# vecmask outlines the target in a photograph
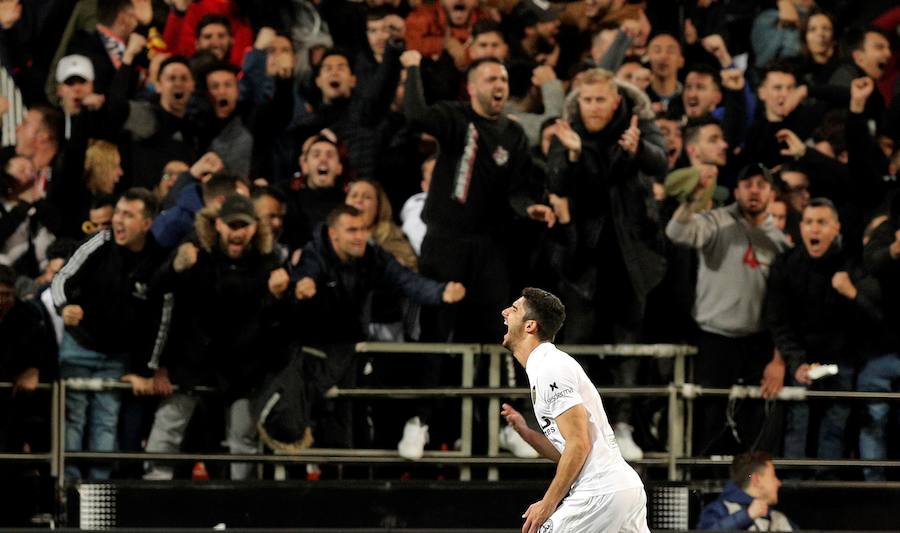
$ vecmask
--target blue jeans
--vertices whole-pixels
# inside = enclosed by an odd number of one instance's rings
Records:
[[[860,454],[861,459],[882,460],[887,457],[885,433],[890,409],[887,401],[872,401],[867,404],[866,411],[861,427],[859,440]],[[891,353],[876,357],[867,362],[860,373],[857,386],[860,391],[879,392],[890,392],[898,389],[897,385],[900,380],[900,355]],[[864,476],[867,481],[884,481],[886,477],[883,468],[864,468]]]
[[[92,451],[115,451],[119,411],[121,401],[118,391],[72,391],[66,390],[66,422],[65,441],[66,451],[80,451],[84,449],[85,433],[87,433],[87,450]],[[65,333],[60,346],[60,374],[62,378],[97,378],[119,380],[125,373],[124,358],[100,353],[81,347],[69,333]],[[88,479],[102,480],[110,478],[111,467],[107,465],[102,466],[92,465],[88,472]],[[77,479],[82,476],[79,467],[72,465],[65,468],[66,478]]]
[[[846,423],[852,407],[846,400],[825,400],[826,406],[820,423],[817,450],[814,457],[829,459],[845,458],[844,440]],[[792,403],[788,406],[784,445],[784,457],[806,457],[806,446],[809,422],[809,404],[805,401]],[[816,390],[847,391],[853,390],[855,372],[853,368],[842,364],[837,375],[824,377],[814,382],[810,388]],[[791,377],[790,384],[794,386],[799,384]]]

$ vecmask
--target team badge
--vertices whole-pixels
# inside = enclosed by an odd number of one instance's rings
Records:
[[[539,529],[539,533],[552,533],[553,529],[553,524],[551,519],[547,519]]]
[[[495,150],[493,154],[493,158],[495,162],[498,166],[505,166],[509,159],[509,152],[501,146]]]

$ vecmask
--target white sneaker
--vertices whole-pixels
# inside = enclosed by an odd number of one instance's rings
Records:
[[[422,425],[420,419],[416,416],[408,420],[404,428],[403,436],[397,447],[400,456],[406,459],[415,460],[422,458],[424,451],[424,445],[429,441],[428,425]]]
[[[533,459],[539,457],[539,453],[520,436],[512,427],[507,425],[499,432],[499,447],[513,453],[516,457]]]
[[[614,429],[614,434],[622,456],[627,461],[633,461],[643,459],[643,451],[634,441],[632,436],[633,428],[628,424],[620,422],[615,424]]]

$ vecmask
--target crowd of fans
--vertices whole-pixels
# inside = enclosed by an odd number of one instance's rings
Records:
[[[771,399],[787,384],[829,390],[892,391],[900,377],[900,337],[893,326],[900,310],[900,201],[895,194],[900,163],[900,84],[896,51],[900,9],[892,1],[801,0],[745,1],[341,0],[0,0],[0,61],[15,81],[27,110],[11,145],[3,148],[0,214],[0,380],[15,384],[1,394],[0,440],[5,451],[46,447],[38,383],[64,377],[129,381],[134,392],[69,390],[66,394],[66,450],[177,452],[193,438],[195,449],[257,453],[260,435],[274,448],[398,446],[403,457],[420,458],[425,446],[453,445],[458,417],[444,418],[442,401],[395,404],[389,409],[332,396],[333,387],[459,385],[458,361],[438,356],[366,361],[353,352],[359,340],[498,343],[505,331],[499,312],[527,285],[558,292],[568,311],[558,342],[576,344],[672,342],[697,344],[692,382],[707,387],[755,384]],[[698,398],[693,451],[701,455],[763,449],[777,456],[882,459],[890,456],[888,402],[872,402],[855,412],[845,400],[815,403],[731,402]],[[607,405],[623,455],[632,460],[661,443],[659,405],[624,397]],[[669,380],[671,370],[655,362],[586,358],[583,362],[597,381],[629,386]],[[67,477],[109,478],[111,464],[72,465]],[[165,480],[177,475],[170,464],[147,464],[136,475]],[[505,432],[500,441],[519,455],[530,455],[527,445]],[[838,365],[838,373],[814,380],[809,373],[825,363]],[[233,479],[251,476],[248,464],[231,465]],[[865,479],[884,479],[886,472],[869,467]]]

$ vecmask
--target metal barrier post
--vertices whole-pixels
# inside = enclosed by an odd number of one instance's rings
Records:
[[[51,477],[59,478],[63,474],[59,469],[58,461],[59,459],[60,447],[59,406],[59,397],[60,383],[54,380],[51,390],[51,430],[50,453],[52,458],[50,462],[50,473]]]
[[[673,378],[674,384],[669,386],[668,407],[669,454],[668,479],[673,482],[679,479],[677,460],[683,455],[685,442],[684,413],[684,404],[678,396],[685,379],[685,354],[680,353],[675,356],[673,368]]]
[[[461,451],[466,456],[472,456],[473,424],[473,399],[470,395],[461,399]],[[474,385],[475,363],[475,351],[481,347],[466,346],[462,353],[462,388],[472,388]],[[471,469],[469,465],[465,465],[460,470],[460,480],[466,481],[471,480]]]
[[[488,457],[496,457],[499,452],[499,436],[500,426],[499,413],[500,409],[499,398],[492,396],[488,402],[488,433],[487,437],[488,445]],[[500,347],[495,345],[487,345],[482,349],[482,353],[488,353],[490,358],[489,377],[489,387],[494,388],[500,387],[500,369],[502,356]],[[499,472],[497,466],[493,466],[488,469],[488,481],[496,481],[499,479]]]
[[[66,398],[66,384],[65,379],[59,379],[59,393],[56,411],[58,416],[57,421],[57,445],[56,470],[58,474],[57,481],[57,486],[60,492],[60,495],[64,494],[65,484],[65,442],[65,430],[66,408],[65,402]]]

